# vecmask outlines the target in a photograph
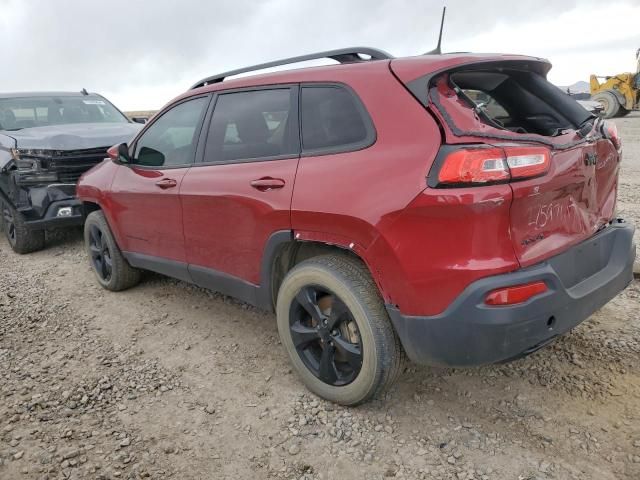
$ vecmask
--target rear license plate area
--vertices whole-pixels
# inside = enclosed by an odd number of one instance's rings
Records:
[[[551,259],[549,262],[560,278],[563,284],[567,288],[571,288],[600,271],[607,265],[611,256],[611,251],[614,242],[610,241],[610,234],[613,233],[611,229],[606,229],[591,238],[571,248],[567,251]]]

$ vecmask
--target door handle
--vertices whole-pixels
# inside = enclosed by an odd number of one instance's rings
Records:
[[[274,189],[279,189],[285,187],[285,180],[281,179],[269,177],[262,177],[264,178],[257,179],[250,182],[251,186],[256,189],[260,191],[266,191]]]
[[[156,182],[156,184],[159,188],[164,189],[173,188],[177,186],[177,182],[175,179],[165,178]]]

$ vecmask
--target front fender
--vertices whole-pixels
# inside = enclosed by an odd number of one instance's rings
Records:
[[[82,175],[77,184],[76,193],[78,199],[85,203],[91,203],[99,206],[106,218],[118,245],[123,245],[122,241],[122,237],[117,220],[117,215],[115,215],[113,210],[109,192],[119,166],[109,159],[105,159],[103,162],[97,165]]]

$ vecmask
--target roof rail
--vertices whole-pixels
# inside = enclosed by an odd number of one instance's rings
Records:
[[[305,55],[287,58],[256,65],[233,70],[216,75],[208,77],[194,84],[190,89],[199,88],[214,83],[222,82],[225,78],[244,73],[290,64],[313,60],[326,58],[335,60],[342,64],[347,63],[353,63],[369,61],[391,59],[395,57],[381,50],[367,47],[353,47],[326,51]],[[370,57],[369,59],[362,58],[361,55],[366,55]]]

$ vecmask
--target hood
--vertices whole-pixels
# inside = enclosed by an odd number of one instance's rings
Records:
[[[14,131],[0,131],[0,133],[12,137],[16,142],[18,149],[27,149],[76,150],[106,147],[125,142],[130,142],[144,125],[135,123],[84,123],[78,124],[54,125],[30,128]]]

